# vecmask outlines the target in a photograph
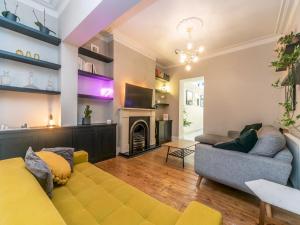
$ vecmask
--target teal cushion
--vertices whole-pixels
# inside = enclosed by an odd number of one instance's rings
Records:
[[[262,123],[254,123],[256,124],[246,125],[242,131],[240,132],[240,136],[241,135],[247,131],[251,129],[253,129],[257,131],[262,127]]]
[[[218,148],[228,150],[237,151],[247,153],[254,147],[258,139],[256,130],[252,129],[250,129],[242,134],[240,137],[228,142],[219,143],[214,145],[215,148]]]

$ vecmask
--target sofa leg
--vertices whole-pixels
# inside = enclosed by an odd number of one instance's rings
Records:
[[[199,175],[197,181],[196,186],[199,187],[201,183],[204,178],[205,177],[203,177]]]
[[[272,212],[271,205],[269,204],[267,204],[265,205],[266,209],[266,213],[267,217],[272,218]]]

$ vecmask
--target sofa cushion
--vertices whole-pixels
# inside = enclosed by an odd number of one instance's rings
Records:
[[[72,171],[73,171],[74,161],[73,157],[74,153],[74,148],[66,147],[56,147],[52,148],[43,148],[42,151],[48,151],[53,152],[61,156],[66,160],[67,160],[70,165]]]
[[[242,131],[240,132],[240,136],[241,135],[247,131],[251,129],[253,129],[257,131],[262,127],[262,123],[256,123],[254,124],[246,125]]]
[[[53,185],[53,180],[51,171],[47,164],[37,155],[35,153],[32,149],[30,146],[26,153],[25,157],[25,161],[26,167],[35,177],[38,181],[49,197],[53,196],[52,195]]]
[[[269,157],[274,157],[278,152],[284,148],[286,144],[286,140],[284,136],[279,130],[274,127],[270,126],[264,126],[259,130],[258,135],[258,140],[256,144],[253,149],[248,153],[251,154]]]
[[[0,209],[1,215],[0,220],[0,224],[7,225],[66,225],[64,221],[50,200],[33,175],[26,169],[24,161],[20,158],[12,158],[14,159],[0,160],[0,175],[1,179],[0,192]]]
[[[63,185],[66,184],[71,175],[71,169],[70,165],[67,160],[66,160],[61,156],[53,152],[47,151],[41,151],[36,153],[48,166],[50,168],[53,178],[53,180],[55,183]]]
[[[232,138],[224,136],[211,134],[206,134],[198,136],[195,137],[195,141],[197,141],[203,144],[206,144],[213,145],[220,142],[226,142],[232,140]]]
[[[180,215],[178,211],[164,204],[109,174],[89,163],[81,163],[74,166],[74,171],[69,181],[66,185],[54,188],[52,201],[68,225],[83,225],[87,224],[92,225],[138,225],[142,224],[175,225]]]
[[[284,149],[278,152],[274,157],[274,159],[279,160],[283,162],[285,162],[291,164],[293,159],[293,155],[292,154],[288,148],[284,148]]]
[[[257,139],[257,134],[255,130],[251,129],[242,134],[240,137],[228,142],[218,143],[213,146],[216,148],[237,151],[247,153],[251,150],[256,143],[258,138]]]

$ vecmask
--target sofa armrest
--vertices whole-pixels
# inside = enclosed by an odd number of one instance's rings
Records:
[[[74,164],[74,165],[79,164],[84,162],[88,162],[88,153],[86,151],[82,150],[78,151],[75,151],[73,156]]]
[[[271,181],[281,184],[286,185],[292,168],[291,164],[271,158],[233,151],[215,148],[211,146],[200,144],[196,145],[195,160],[195,171],[200,175],[244,191],[252,193],[249,188],[245,184],[246,181],[261,179],[265,179]]]
[[[177,221],[176,225],[221,225],[222,223],[222,217],[221,213],[202,204],[194,201],[192,201],[184,211],[178,221]]]

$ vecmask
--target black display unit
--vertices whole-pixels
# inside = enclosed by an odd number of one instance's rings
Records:
[[[45,147],[72,147],[76,150],[86,150],[89,154],[89,161],[94,163],[115,157],[116,155],[116,124],[96,124],[92,125],[83,125],[66,127],[48,128],[44,128],[24,129],[16,130],[0,131],[0,160],[16,157],[24,157],[28,148],[31,146],[33,150],[37,151]]]
[[[156,141],[156,145],[159,146],[164,143],[169,142],[172,140],[172,120],[157,120],[156,122],[155,131]]]

